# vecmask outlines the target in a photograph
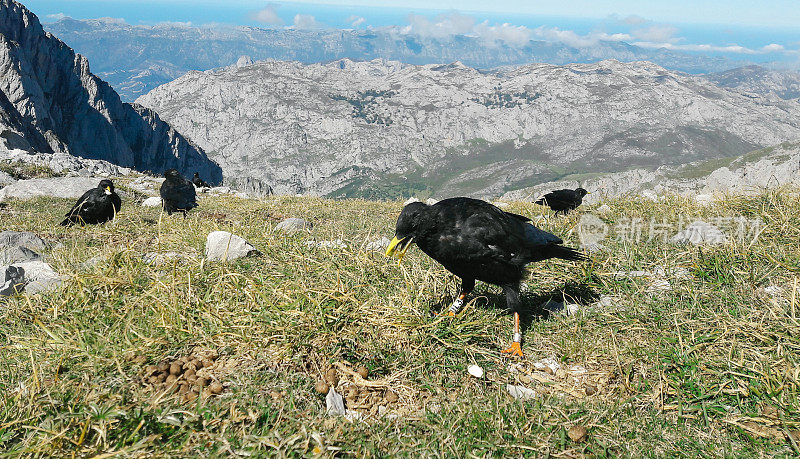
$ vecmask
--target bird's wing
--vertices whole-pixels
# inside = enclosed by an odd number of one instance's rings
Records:
[[[87,207],[92,205],[92,197],[97,189],[92,189],[87,191],[78,199],[74,205],[65,215],[65,217],[69,217],[78,215],[81,211]]]

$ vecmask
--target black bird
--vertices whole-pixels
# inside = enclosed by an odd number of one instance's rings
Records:
[[[193,178],[192,177],[192,182],[197,188],[209,187],[209,186],[206,182],[201,179],[198,172],[195,172]]]
[[[165,179],[160,188],[160,193],[163,209],[170,215],[174,212],[182,212],[185,218],[186,212],[198,206],[196,199],[196,192],[193,184],[182,176],[176,169],[169,169],[164,173]]]
[[[522,357],[521,336],[519,325],[519,286],[526,273],[525,267],[528,263],[554,258],[576,261],[586,259],[583,255],[573,249],[563,246],[561,239],[530,224],[527,217],[504,211],[484,201],[463,197],[441,200],[433,205],[417,202],[406,205],[397,220],[395,235],[386,252],[387,257],[395,255],[401,260],[413,241],[423,252],[443,265],[446,269],[462,279],[461,293],[449,309],[448,315],[454,315],[460,311],[465,297],[474,287],[477,280],[501,286],[505,294],[507,305],[514,313],[514,341],[511,347],[502,352]]]
[[[589,192],[582,188],[578,188],[574,190],[566,189],[556,190],[546,194],[534,203],[536,204],[548,206],[555,211],[557,216],[559,212],[563,212],[565,216],[569,211],[578,207],[582,202],[583,197]]]
[[[82,225],[87,224],[102,224],[115,218],[116,214],[121,210],[121,199],[115,192],[114,185],[111,180],[104,179],[99,182],[98,186],[87,191],[78,199],[76,203],[65,216],[66,218],[59,224],[62,226],[70,226],[76,224]]]

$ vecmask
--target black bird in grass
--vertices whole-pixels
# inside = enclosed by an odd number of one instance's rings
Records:
[[[563,241],[556,236],[533,226],[526,217],[504,211],[484,201],[463,197],[441,200],[433,205],[417,202],[406,205],[397,220],[395,235],[386,252],[387,257],[395,255],[401,260],[413,241],[426,254],[443,265],[446,269],[462,279],[460,294],[448,311],[448,315],[454,315],[461,310],[466,295],[472,291],[477,280],[501,286],[505,294],[507,305],[514,313],[514,340],[512,346],[502,352],[522,357],[519,311],[520,307],[519,291],[520,283],[526,274],[525,266],[529,263],[554,258],[577,261],[586,259],[581,253],[562,245]]]
[[[546,194],[536,201],[535,204],[548,206],[555,211],[557,216],[559,212],[563,212],[565,216],[569,211],[574,209],[581,205],[583,197],[589,192],[582,188],[578,188],[574,190],[566,189],[556,190]]]
[[[209,186],[206,182],[201,179],[198,172],[195,172],[193,178],[192,177],[192,182],[197,188],[209,187]]]
[[[198,206],[196,199],[196,192],[193,183],[186,179],[176,169],[169,169],[164,173],[165,179],[160,188],[160,193],[163,209],[170,215],[174,212],[182,212],[185,218],[186,212]]]
[[[78,199],[76,203],[65,216],[66,218],[59,224],[62,226],[71,226],[75,224],[83,225],[86,224],[102,224],[115,218],[116,214],[121,210],[121,199],[115,192],[114,185],[111,180],[104,179],[99,182],[98,186],[87,191]]]

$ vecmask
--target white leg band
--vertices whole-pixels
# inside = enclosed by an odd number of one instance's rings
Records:
[[[464,302],[461,298],[457,298],[449,308],[449,311],[453,313],[453,314],[457,314],[462,310]]]
[[[513,341],[519,343],[521,343],[522,335],[521,333],[514,333],[513,336]]]

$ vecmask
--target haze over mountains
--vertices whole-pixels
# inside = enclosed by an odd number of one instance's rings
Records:
[[[569,46],[563,43],[534,40],[511,44],[501,40],[487,41],[483,38],[467,35],[427,36],[403,32],[401,28],[391,27],[367,30],[268,28],[229,26],[192,26],[180,24],[132,25],[116,20],[77,20],[67,18],[45,25],[47,29],[90,60],[94,70],[127,100],[132,100],[161,84],[169,82],[190,70],[206,70],[234,64],[240,56],[246,55],[255,60],[273,59],[317,63],[347,58],[354,60],[387,59],[412,64],[446,64],[459,61],[469,66],[482,69],[536,63],[564,64],[597,62],[606,59],[614,59],[625,62],[648,60],[669,69],[692,73],[704,73],[728,70],[742,65],[741,61],[734,61],[726,58],[639,47],[622,42],[600,41],[585,47]]]
[[[309,192],[333,196],[393,197],[423,191],[440,196],[458,195],[495,196],[511,190],[575,174],[596,174],[740,155],[754,149],[800,138],[800,104],[795,100],[772,99],[718,87],[706,79],[672,71],[647,62],[555,65],[537,64],[494,72],[480,71],[461,64],[417,66],[388,61],[354,62],[347,59],[326,64],[305,65],[295,62],[264,62],[213,71],[190,73],[139,98],[138,102],[153,109],[204,148],[231,177],[248,176],[263,179],[281,193]]]
[[[11,0],[0,0],[0,107],[0,146],[46,153],[59,152],[90,159],[102,159],[121,166],[156,172],[175,167],[185,173],[201,172],[212,182],[222,181],[222,171],[202,150],[175,131],[154,112],[144,107],[123,103],[111,87],[90,72],[88,61],[56,38],[44,31],[36,16],[20,4]]]

